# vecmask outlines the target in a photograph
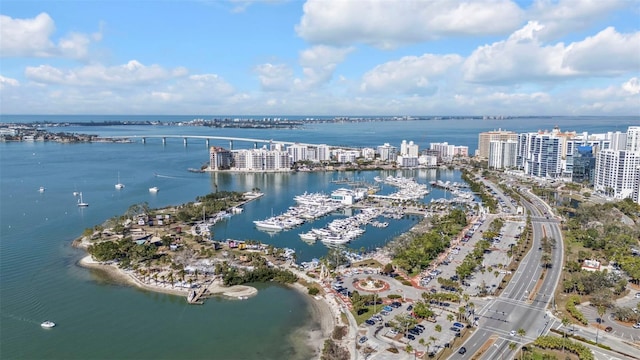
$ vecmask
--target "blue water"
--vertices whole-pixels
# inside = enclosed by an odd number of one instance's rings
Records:
[[[151,139],[146,143],[112,144],[0,143],[0,358],[38,359],[43,358],[78,359],[147,358],[306,359],[311,354],[300,342],[299,329],[309,325],[309,312],[304,297],[288,288],[262,285],[258,296],[242,302],[220,300],[207,302],[204,306],[187,306],[183,298],[147,292],[114,284],[97,272],[80,268],[75,264],[84,253],[69,245],[84,230],[122,213],[132,204],[146,202],[153,208],[189,202],[216,189],[246,191],[258,187],[265,193],[264,197],[247,205],[244,212],[214,226],[214,238],[252,239],[296,249],[300,260],[321,256],[327,251],[321,244],[309,245],[299,240],[298,233],[344,215],[333,215],[296,229],[273,236],[255,229],[251,222],[283,211],[293,204],[293,196],[308,191],[328,192],[337,187],[331,180],[347,177],[371,181],[375,175],[386,176],[385,172],[265,174],[199,174],[187,172],[187,168],[198,167],[209,159],[204,141],[192,141],[185,147],[180,139],[168,140],[166,145]],[[164,126],[64,127],[51,130],[105,135],[145,135],[176,134],[227,136],[374,147],[388,142],[396,146],[403,140],[412,140],[424,148],[433,141],[476,147],[478,132],[500,128],[517,131],[533,131],[558,125],[564,130],[599,132],[625,130],[627,126],[640,124],[635,118],[559,118],[553,119],[488,121],[474,120],[312,124],[301,129],[263,130]],[[407,216],[384,229],[371,229],[350,245],[355,249],[374,249],[412,226],[418,219]],[[402,173],[424,183],[436,179],[459,181],[459,174],[453,171],[411,170]],[[1,122],[104,120],[100,117],[1,116]],[[81,191],[90,206],[83,209],[76,206],[73,191]],[[38,324],[48,318],[60,325],[49,331],[42,330]],[[149,119],[167,121],[187,120],[203,116],[155,117]],[[114,189],[118,174],[126,187],[119,191]],[[154,195],[147,192],[150,186],[159,186],[160,192]],[[437,189],[426,200],[443,196]],[[139,116],[114,118],[140,120]],[[254,145],[237,143],[234,148]],[[37,192],[40,186],[47,187],[44,193]]]

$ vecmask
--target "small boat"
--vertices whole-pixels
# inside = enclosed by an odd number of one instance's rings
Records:
[[[74,190],[73,195],[75,197],[79,195],[79,192],[75,191]]]
[[[89,204],[83,201],[82,192],[80,192],[79,195],[79,197],[77,205],[79,207],[88,207],[89,205]]]
[[[46,189],[44,189],[46,188],[42,186],[39,188],[39,192],[42,193],[44,193]]]
[[[118,182],[119,183],[115,184],[115,189],[118,189],[119,190],[124,188],[126,186],[120,182],[120,176],[118,172]]]
[[[160,190],[159,189],[158,187],[151,187],[150,189],[149,187],[149,192],[152,193],[156,193]]]
[[[54,322],[50,321],[44,321],[41,325],[42,328],[51,328],[55,327],[56,324]]]

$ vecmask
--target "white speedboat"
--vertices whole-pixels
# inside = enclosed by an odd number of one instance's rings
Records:
[[[79,195],[79,197],[77,205],[79,207],[88,207],[89,205],[89,204],[83,201],[82,192],[80,192]]]
[[[278,221],[274,220],[270,220],[268,219],[266,220],[259,220],[253,221],[255,225],[258,229],[272,231],[279,231],[284,229],[284,227],[282,223]]]
[[[44,189],[46,188],[42,186],[39,188],[39,192],[42,193],[44,193],[46,189]]]
[[[149,192],[152,193],[156,193],[160,190],[159,189],[158,187],[151,187],[150,189],[149,187]]]
[[[43,321],[45,322],[41,323],[41,327],[46,328],[53,328],[56,324],[54,322],[50,321]]]

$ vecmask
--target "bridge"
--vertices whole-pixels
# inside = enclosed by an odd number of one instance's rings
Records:
[[[173,138],[182,139],[185,146],[188,144],[188,139],[196,139],[205,140],[206,147],[209,148],[211,140],[224,140],[229,141],[229,149],[233,150],[233,141],[242,142],[254,142],[254,148],[258,148],[258,143],[267,144],[298,145],[313,147],[318,147],[325,144],[314,144],[268,139],[260,139],[236,137],[214,136],[190,135],[130,135],[128,136],[110,136],[102,138],[104,139],[141,139],[142,143],[145,144],[147,140],[153,138],[162,139],[162,144],[165,145],[167,140]]]

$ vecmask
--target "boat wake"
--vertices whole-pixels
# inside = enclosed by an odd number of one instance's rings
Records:
[[[40,324],[40,322],[35,320],[11,314],[3,314],[0,316],[7,318],[15,320],[33,324]]]
[[[173,176],[165,175],[154,173],[155,178],[156,177],[172,179],[189,179],[191,178],[183,177]]]

